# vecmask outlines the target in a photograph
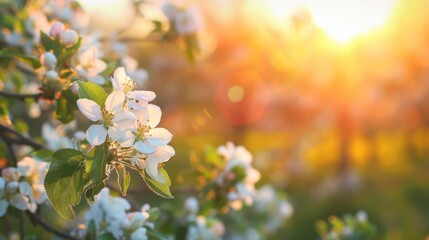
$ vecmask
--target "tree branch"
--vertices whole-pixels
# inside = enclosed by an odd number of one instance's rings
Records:
[[[7,144],[11,144],[26,145],[30,146],[37,150],[44,149],[43,145],[38,143],[31,139],[24,136],[15,130],[8,127],[2,124],[0,124],[0,136]]]
[[[44,95],[43,93],[33,94],[20,94],[4,92],[0,91],[0,96],[4,96],[2,97],[17,99],[23,101],[28,98],[34,98],[32,99],[36,100],[43,97]]]
[[[28,211],[27,210],[27,214],[30,219],[34,222],[35,222],[45,229],[47,231],[65,239],[73,240],[77,240],[79,239],[70,235],[70,234],[59,231],[54,228],[41,219],[40,217],[35,214]]]

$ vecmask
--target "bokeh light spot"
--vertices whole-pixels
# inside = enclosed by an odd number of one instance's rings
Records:
[[[244,96],[244,91],[242,87],[240,86],[232,86],[228,91],[228,98],[233,102],[239,102],[243,100]]]

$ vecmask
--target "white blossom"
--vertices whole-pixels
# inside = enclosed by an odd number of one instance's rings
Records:
[[[29,210],[33,212],[36,210],[37,206],[36,204],[32,202],[32,194],[31,187],[28,182],[21,179],[21,174],[17,168],[9,167],[2,170],[2,176],[0,179],[0,217],[4,215],[8,209],[9,205],[14,207],[22,211]]]
[[[130,77],[126,75],[124,67],[120,67],[115,70],[113,78],[111,80],[114,90],[119,91],[123,91],[126,97],[127,102],[129,107],[133,109],[144,109],[150,101],[154,100],[156,96],[154,92],[150,91],[134,90],[136,86],[134,82]]]
[[[124,111],[123,108],[125,97],[124,93],[120,91],[113,91],[107,98],[105,102],[105,106],[103,109],[95,102],[91,100],[83,98],[78,100],[77,103],[79,109],[87,118],[96,123],[90,126],[86,132],[86,138],[89,143],[93,145],[100,145],[105,142],[107,135],[113,140],[119,142],[119,143],[127,141],[129,137],[126,132],[135,122],[135,115],[129,111]]]
[[[251,165],[252,159],[252,155],[242,146],[235,146],[233,143],[229,142],[224,146],[220,146],[217,151],[219,155],[223,157],[225,161],[225,165],[224,169],[216,179],[217,184],[222,185],[228,182],[237,180],[236,171],[240,172],[243,171],[245,176],[237,182],[234,187],[233,191],[229,192],[227,197],[228,197],[230,207],[235,210],[241,209],[243,203],[247,205],[251,205],[253,203],[253,199],[255,192],[254,184],[260,179],[260,173],[255,169]]]
[[[170,3],[166,3],[162,8],[163,12],[167,17],[173,29],[180,35],[187,35],[192,34],[197,32],[201,29],[202,23],[201,17],[196,7],[195,6],[187,8],[183,8],[173,5]]]
[[[99,58],[99,50],[94,45],[90,47],[82,50],[78,52],[77,57],[78,65],[77,63],[76,69],[81,76],[89,80],[98,84],[105,84],[105,80],[102,76],[98,75],[106,69],[106,63]]]
[[[187,240],[214,240],[221,239],[225,231],[224,225],[218,220],[214,218],[207,218],[203,216],[198,216],[196,219],[195,223],[191,225],[188,229],[186,237]]]

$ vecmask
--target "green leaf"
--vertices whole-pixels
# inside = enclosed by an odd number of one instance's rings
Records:
[[[100,235],[95,238],[95,240],[115,240],[116,238],[110,233],[105,233],[101,235]]]
[[[63,51],[63,46],[58,38],[53,39],[51,38],[43,32],[42,31],[40,32],[41,36],[41,41],[42,45],[45,49],[45,51],[53,51],[54,55],[58,58],[60,57]]]
[[[16,59],[21,61],[30,65],[35,69],[40,68],[41,66],[41,64],[39,60],[30,56],[23,54],[13,49],[5,48],[1,50],[0,51],[0,60],[7,59]]]
[[[157,232],[151,229],[147,229],[147,234],[150,238],[149,239],[167,240],[169,239],[168,237],[163,234],[159,232]]]
[[[153,192],[160,196],[164,198],[170,199],[174,198],[171,193],[170,191],[171,181],[166,171],[162,168],[158,168],[158,170],[164,177],[166,181],[165,183],[162,183],[155,180],[150,177],[146,172],[147,171],[139,171],[140,175],[141,175],[148,186]]]
[[[75,117],[74,110],[69,104],[66,98],[62,97],[57,100],[56,105],[55,118],[59,120],[63,123],[66,124],[72,121]]]
[[[128,188],[130,184],[131,179],[130,174],[126,169],[125,167],[120,167],[122,168],[116,168],[116,172],[118,176],[117,181],[118,179],[118,185],[120,189],[123,196],[125,196],[127,192]]]
[[[56,108],[55,117],[63,123],[68,123],[72,121],[75,117],[74,110],[77,110],[77,106],[76,102],[78,99],[77,95],[76,95],[69,89],[61,91],[61,97],[57,100],[56,104]]]
[[[61,149],[52,154],[52,161],[44,182],[47,195],[54,208],[60,216],[71,221],[75,218],[75,213],[73,209],[80,201],[85,183],[85,165],[84,167],[85,156],[80,151],[73,149]]]
[[[105,186],[105,181],[108,177],[107,172],[108,163],[110,162],[110,158],[108,146],[105,142],[104,144],[97,146],[92,147],[89,151],[86,157],[85,166],[86,171],[90,180],[91,180],[91,184],[89,188],[86,192],[86,196],[92,204],[94,200],[94,196],[98,194]]]
[[[86,98],[95,102],[101,107],[104,107],[105,101],[107,97],[107,93],[105,91],[101,86],[91,82],[87,82],[77,81],[78,87],[78,93],[80,98]]]
[[[45,149],[41,149],[43,150],[34,151],[36,152],[31,153],[31,156],[36,160],[46,162],[51,162],[51,158],[53,153],[51,150]]]
[[[61,97],[65,98],[67,100],[67,104],[71,109],[76,110],[78,109],[77,104],[77,100],[80,98],[69,89],[65,90],[64,89],[61,93]]]

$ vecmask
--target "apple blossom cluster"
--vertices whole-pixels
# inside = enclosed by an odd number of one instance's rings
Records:
[[[120,157],[141,169],[146,169],[146,172],[154,179],[160,182],[166,182],[165,178],[158,170],[158,166],[164,162],[168,161],[175,153],[174,149],[168,145],[172,138],[172,134],[164,128],[158,128],[157,126],[161,119],[162,114],[159,107],[148,103],[156,97],[155,93],[150,91],[135,90],[136,85],[130,77],[126,75],[124,67],[120,67],[115,70],[114,75],[111,79],[113,87],[113,92],[106,99],[103,107],[94,101],[84,98],[78,99],[77,104],[81,112],[90,120],[94,122],[86,132],[86,139],[92,145],[96,146],[105,143],[106,141],[111,142]]]
[[[199,13],[195,7],[190,7],[186,8],[175,5],[171,3],[166,3],[162,8],[163,12],[167,17],[170,23],[170,27],[179,35],[188,35],[197,33],[201,29],[202,25],[201,17]]]
[[[212,240],[217,239],[221,239],[225,231],[225,228],[222,222],[216,218],[212,216],[205,217],[207,216],[198,215],[199,209],[200,207],[197,199],[193,197],[188,197],[184,203],[184,209],[188,226],[186,238],[187,240],[202,239],[208,239]]]
[[[368,220],[368,216],[366,212],[361,210],[356,213],[356,215],[347,214],[340,218],[335,216],[331,216],[327,222],[319,220],[316,224],[316,229],[322,240],[360,239],[368,239],[374,236],[376,232],[376,227]]]
[[[255,192],[254,184],[260,179],[260,173],[251,165],[252,159],[252,155],[242,146],[235,146],[232,142],[228,142],[225,146],[218,147],[217,152],[225,161],[225,165],[223,170],[216,179],[216,183],[220,186],[232,186],[232,187],[227,196],[229,206],[235,210],[242,209],[243,203],[246,205],[252,205]]]
[[[294,210],[292,204],[277,192],[275,190],[271,185],[265,185],[260,188],[257,191],[254,198],[254,204],[252,207],[252,211],[262,219],[263,228],[265,233],[271,234],[278,230],[282,225],[286,219],[290,218],[293,214]]]
[[[95,234],[95,236],[102,236],[106,234],[113,237],[115,239],[120,239],[143,240],[148,239],[147,233],[148,229],[153,230],[155,226],[153,220],[155,216],[151,216],[151,212],[157,212],[156,208],[151,209],[149,205],[146,204],[142,206],[141,211],[129,212],[131,207],[128,201],[124,198],[111,196],[108,188],[104,188],[96,198],[95,203],[91,205],[85,215],[85,219],[84,224],[80,224],[77,229],[73,231],[74,235],[80,238],[84,238],[91,234]]]
[[[26,157],[18,163],[18,168],[9,167],[2,170],[2,177],[0,177],[0,217],[6,214],[9,205],[22,211],[28,210],[34,213],[37,209],[37,205],[44,203],[47,199],[46,193],[43,185],[44,177],[49,166],[49,163],[38,161],[30,157]]]

